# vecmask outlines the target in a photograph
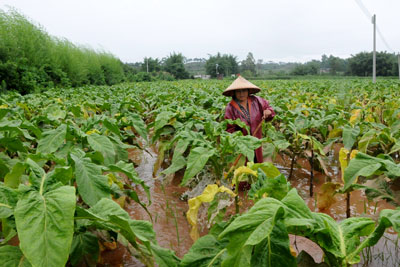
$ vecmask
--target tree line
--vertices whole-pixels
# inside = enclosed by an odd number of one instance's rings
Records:
[[[123,63],[116,56],[104,51],[96,51],[90,48],[77,45],[67,40],[50,36],[41,26],[37,25],[18,12],[12,9],[7,12],[0,9],[0,91],[15,90],[23,94],[41,90],[50,87],[58,87],[81,86],[90,84],[97,85],[111,85],[127,81],[142,81],[158,79],[168,80],[185,79],[190,77],[183,64],[184,58],[182,54],[173,53],[162,62],[150,58],[146,60],[152,73],[150,75],[141,63],[139,70],[136,64]]]

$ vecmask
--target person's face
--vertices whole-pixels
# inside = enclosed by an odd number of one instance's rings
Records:
[[[241,102],[243,102],[247,100],[248,96],[248,89],[239,89],[241,90],[237,90],[233,91],[235,92],[235,97]]]

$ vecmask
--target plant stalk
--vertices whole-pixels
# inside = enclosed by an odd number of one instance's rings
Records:
[[[311,154],[310,165],[311,165],[310,170],[310,197],[314,196],[313,195],[313,177],[314,179],[313,170],[313,164],[314,152],[315,151],[311,150]]]
[[[347,195],[346,200],[346,218],[350,218],[351,217],[350,210],[350,192],[347,192],[346,195]]]
[[[289,180],[291,179],[293,171],[295,161],[296,155],[294,152],[293,155],[291,159],[291,163],[290,172],[288,179]]]

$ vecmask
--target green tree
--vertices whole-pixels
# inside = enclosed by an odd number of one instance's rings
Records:
[[[214,56],[210,56],[205,65],[207,75],[208,74],[212,76],[210,77],[217,77],[217,71],[219,73],[218,74],[222,74],[225,76],[229,76],[229,75],[238,73],[238,68],[239,70],[237,59],[235,56],[226,54],[222,55],[220,53],[216,53],[218,54]]]
[[[140,70],[143,72],[147,72],[147,68],[148,68],[148,72],[157,72],[161,71],[162,68],[161,63],[157,58],[155,59],[154,59],[150,57],[148,58],[144,58],[144,62],[141,65],[141,66]]]
[[[355,55],[353,55],[348,59],[349,69],[349,74],[359,76],[372,76],[372,65],[373,57],[372,52],[362,52]],[[396,55],[385,52],[376,52],[376,72],[377,76],[397,76],[396,70],[397,60]]]
[[[317,60],[313,60],[306,63],[297,65],[296,66],[291,73],[291,74],[296,75],[317,75],[321,67],[321,62]]]
[[[184,58],[182,54],[178,52],[178,54],[174,52],[174,53],[169,55],[169,57],[165,59],[164,64],[164,70],[169,73],[173,75],[175,79],[185,79],[189,78],[189,74],[184,65]]]
[[[256,62],[252,53],[250,52],[249,52],[246,58],[246,59],[241,62],[241,69],[240,67],[242,73],[248,72],[252,74],[254,77],[256,74]]]
[[[23,94],[47,87],[62,86],[79,86],[87,84],[114,84],[125,80],[125,74],[120,60],[111,54],[104,52],[93,51],[93,49],[76,45],[67,40],[50,36],[41,26],[35,24],[25,17],[12,9],[6,13],[0,9],[0,83],[2,88],[8,90],[16,90]]]

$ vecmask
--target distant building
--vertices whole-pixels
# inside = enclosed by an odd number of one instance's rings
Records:
[[[197,75],[192,76],[196,79],[200,79],[207,80],[211,78],[211,77],[212,76],[208,75],[199,74]]]
[[[322,74],[330,73],[331,72],[331,68],[327,67],[323,67],[325,68],[320,68],[319,73]]]

